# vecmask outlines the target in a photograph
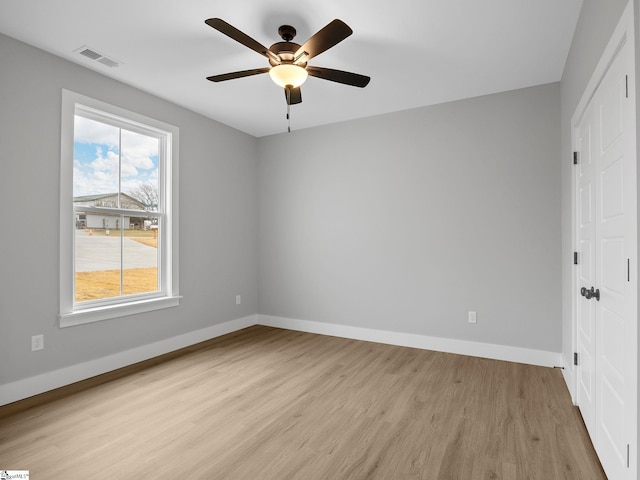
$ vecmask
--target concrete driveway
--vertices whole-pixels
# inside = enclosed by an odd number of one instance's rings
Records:
[[[76,272],[120,269],[120,245],[121,240],[119,236],[107,236],[89,235],[87,230],[76,230],[76,245],[75,268]],[[124,256],[123,265],[124,269],[158,267],[158,250],[154,248],[125,237],[123,247]]]

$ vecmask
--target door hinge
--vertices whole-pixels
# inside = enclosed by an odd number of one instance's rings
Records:
[[[626,98],[629,98],[628,79],[628,75],[625,75],[625,82]]]
[[[578,265],[578,252],[573,252],[573,261],[574,265]]]
[[[573,153],[573,164],[576,165],[578,164],[578,153],[579,152],[575,151]]]
[[[578,353],[576,352],[574,352],[573,358],[573,362],[574,366],[577,366],[578,364]]]
[[[627,444],[627,462],[626,464],[627,468],[630,468],[630,446],[631,445]]]

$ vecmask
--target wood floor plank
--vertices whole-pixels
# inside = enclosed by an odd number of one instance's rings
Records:
[[[270,480],[299,479],[546,480],[606,480],[576,409],[572,405],[559,370],[256,326],[192,347],[136,369],[105,377],[105,384],[95,380],[71,394],[53,394],[47,404],[0,407],[0,468],[29,470],[33,478],[103,479],[119,478],[258,479]]]

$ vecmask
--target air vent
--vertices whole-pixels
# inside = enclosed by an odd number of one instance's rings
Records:
[[[74,53],[78,53],[92,60],[97,61],[102,64],[111,68],[118,67],[120,62],[108,57],[103,55],[95,50],[85,45],[75,50],[74,49]]]
[[[102,57],[102,55],[94,51],[87,48],[79,52],[80,54],[85,56],[93,60],[96,60]]]

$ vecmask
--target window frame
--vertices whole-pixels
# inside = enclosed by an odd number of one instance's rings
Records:
[[[175,126],[62,88],[61,142],[60,213],[60,306],[59,318],[60,327],[66,327],[178,306],[180,298],[178,276],[178,143],[179,129]],[[105,123],[146,134],[152,132],[154,137],[159,138],[159,192],[164,204],[157,213],[151,212],[152,216],[158,216],[161,223],[158,238],[161,249],[158,262],[159,291],[84,302],[75,302],[75,210],[94,209],[98,207],[75,206],[73,200],[74,128],[76,109],[80,110],[83,116]],[[106,207],[100,207],[101,211],[114,210]],[[121,212],[127,209],[116,209]]]

